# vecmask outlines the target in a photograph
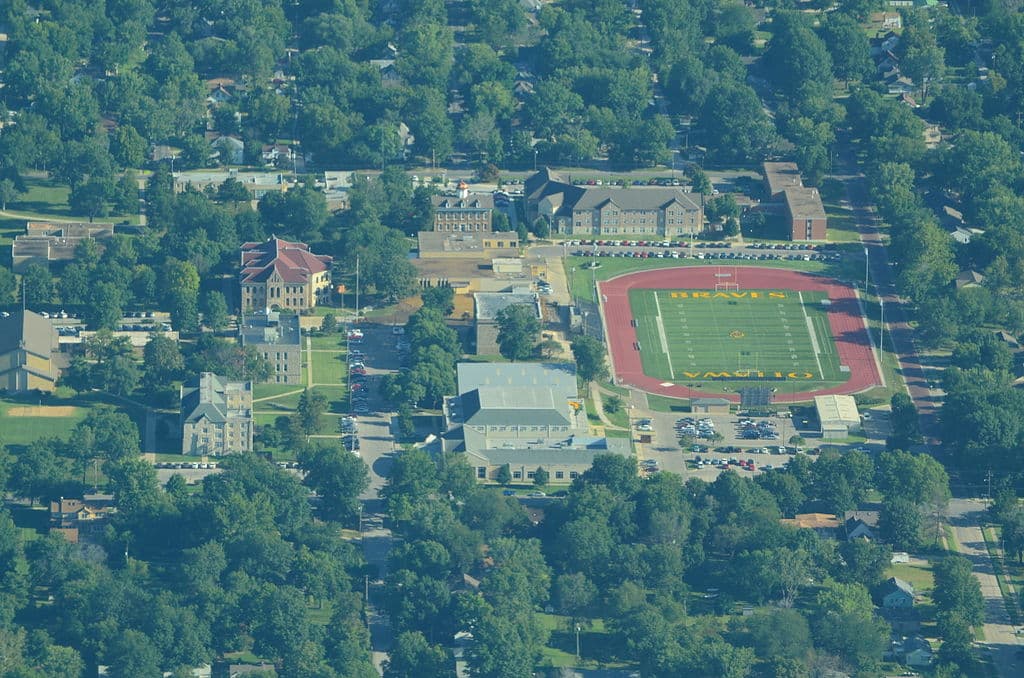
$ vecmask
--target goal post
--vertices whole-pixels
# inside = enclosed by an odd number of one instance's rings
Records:
[[[740,291],[738,277],[738,272],[736,267],[727,267],[717,266],[714,275],[714,287],[715,291]]]

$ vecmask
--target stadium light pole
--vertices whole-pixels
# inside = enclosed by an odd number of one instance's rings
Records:
[[[881,296],[879,298],[880,312],[879,345],[879,350],[880,354],[883,350],[884,332],[884,300]]]
[[[864,285],[865,294],[868,287],[869,261],[869,251],[867,247],[864,247],[865,266]]]

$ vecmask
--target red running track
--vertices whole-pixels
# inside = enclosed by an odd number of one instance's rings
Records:
[[[775,402],[805,402],[817,395],[858,393],[882,384],[870,339],[855,291],[850,286],[833,279],[782,269],[751,267],[702,266],[656,269],[626,274],[597,284],[602,298],[605,327],[617,383],[661,395],[680,398],[695,397],[722,397],[738,403],[739,397],[736,393],[714,392],[714,382],[704,382],[699,391],[677,383],[666,386],[664,381],[647,375],[643,372],[640,353],[634,346],[638,341],[628,297],[630,289],[715,289],[716,272],[735,273],[740,290],[770,290],[825,291],[831,301],[828,317],[840,360],[840,365],[848,366],[850,377],[844,384],[825,389],[788,393],[776,392]],[[718,370],[721,366],[709,366],[708,370]]]

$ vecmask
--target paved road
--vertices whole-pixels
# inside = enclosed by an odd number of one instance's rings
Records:
[[[939,425],[938,416],[944,395],[941,390],[930,388],[927,369],[917,350],[912,329],[907,321],[905,301],[896,294],[893,269],[885,247],[879,219],[869,196],[866,180],[859,171],[855,171],[855,163],[847,154],[838,160],[836,178],[845,184],[849,204],[859,229],[861,241],[868,253],[870,279],[875,285],[883,301],[885,318],[886,341],[891,341],[899,360],[900,370],[908,391],[918,409],[921,427],[931,446],[939,442]]]
[[[1013,678],[1024,674],[1024,659],[1018,658],[1018,653],[1024,650],[1021,637],[1015,633],[1016,629],[1010,622],[987,549],[980,529],[985,517],[985,505],[982,500],[968,499],[953,499],[947,510],[947,517],[953,528],[960,546],[960,552],[972,562],[974,573],[981,585],[982,593],[985,599],[984,645],[988,647],[1000,676],[1004,678]]]

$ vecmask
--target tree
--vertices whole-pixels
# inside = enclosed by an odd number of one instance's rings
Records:
[[[14,299],[14,295],[17,288],[17,281],[14,273],[5,267],[0,267],[0,305],[6,305],[12,303]]]
[[[796,610],[784,608],[759,612],[745,619],[744,624],[758,656],[767,659],[774,658],[805,659],[812,649],[810,626],[805,616]]]
[[[117,678],[133,678],[145,676],[158,676],[162,675],[160,666],[161,660],[160,654],[152,640],[143,633],[138,631],[129,629],[122,632],[115,637],[105,659],[111,675]]]
[[[21,292],[27,306],[36,307],[50,304],[53,300],[54,292],[54,283],[51,275],[46,267],[37,263],[32,263],[27,266],[22,274],[21,285]]]
[[[359,496],[369,485],[369,474],[365,463],[357,456],[337,446],[310,445],[300,451],[298,456],[300,466],[306,473],[302,483],[319,494],[322,515],[329,520],[339,521],[351,518],[357,512]]]
[[[775,145],[777,136],[774,126],[753,89],[743,83],[728,83],[715,88],[709,95],[702,111],[701,117],[706,127],[719,131],[708,140],[710,151],[721,157],[737,160],[760,160],[768,154]]]
[[[534,355],[537,337],[541,328],[540,322],[536,316],[536,310],[532,305],[524,304],[514,304],[498,312],[496,318],[498,329],[498,344],[501,355],[510,360],[526,360]]]
[[[574,623],[585,615],[597,598],[598,592],[594,584],[582,573],[560,574],[554,581],[552,596],[557,610],[562,614],[569,616]]]
[[[193,263],[183,261],[173,258],[168,258],[161,270],[161,288],[163,292],[164,303],[170,308],[173,325],[180,331],[195,331],[198,327],[198,297],[200,281],[198,271]]]
[[[109,177],[93,176],[84,182],[73,185],[69,198],[69,205],[76,213],[88,216],[90,223],[96,216],[105,216],[109,213],[114,193],[114,185]]]
[[[830,14],[822,27],[822,35],[831,55],[836,76],[848,84],[852,80],[861,80],[871,73],[872,65],[870,54],[870,44],[858,21],[846,14],[836,12]]]
[[[574,339],[570,346],[577,365],[577,373],[586,383],[607,378],[608,370],[606,363],[606,349],[602,342],[593,337],[587,336],[581,336]]]
[[[205,294],[203,302],[203,318],[204,324],[216,332],[222,330],[227,326],[229,318],[228,308],[223,293],[218,290],[210,290]]]
[[[547,485],[549,481],[550,476],[549,472],[542,467],[538,467],[535,472],[534,477],[534,483],[537,487],[541,487]]]
[[[909,500],[894,498],[884,502],[879,522],[880,531],[888,541],[901,550],[912,550],[918,547],[921,541],[922,519],[919,507]]]
[[[934,568],[935,584],[933,599],[939,611],[954,612],[962,616],[969,625],[976,626],[982,623],[984,618],[985,601],[982,595],[979,582],[973,574],[971,562],[962,556],[950,555],[938,562]]]
[[[0,210],[6,211],[8,202],[16,199],[22,192],[18,188],[17,184],[11,178],[0,179]]]
[[[497,469],[495,480],[501,485],[506,486],[510,484],[512,480],[512,475],[508,464],[504,464]]]
[[[921,436],[917,409],[909,395],[902,392],[898,392],[891,397],[890,434],[886,442],[887,448],[895,450],[907,450],[913,445],[921,441]]]
[[[427,288],[420,292],[424,307],[436,310],[444,316],[449,316],[454,310],[454,291],[449,285],[441,285]]]
[[[441,645],[430,645],[420,632],[408,632],[399,633],[383,667],[384,678],[445,678],[452,673],[452,661],[447,651]]]
[[[328,402],[326,396],[320,392],[306,388],[300,396],[294,417],[298,429],[306,436],[319,432],[322,428],[322,416],[327,412]]]

